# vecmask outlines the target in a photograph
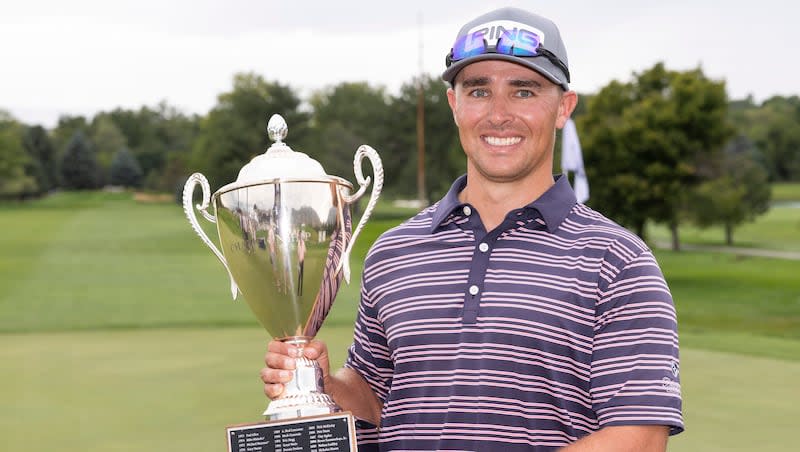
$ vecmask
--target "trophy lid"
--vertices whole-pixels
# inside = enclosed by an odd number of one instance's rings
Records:
[[[240,170],[235,185],[247,184],[272,179],[282,178],[303,179],[314,179],[323,178],[328,176],[320,163],[304,153],[293,151],[288,145],[283,142],[288,133],[288,127],[283,117],[278,114],[273,114],[268,123],[267,130],[270,139],[274,142],[265,153],[255,157]]]

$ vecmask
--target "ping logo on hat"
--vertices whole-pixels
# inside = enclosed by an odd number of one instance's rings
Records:
[[[539,30],[518,22],[503,20],[479,25],[473,28],[455,41],[452,51],[452,60],[456,61],[485,53],[487,50],[507,55],[526,56],[532,56],[537,54],[537,50],[544,42],[544,33]]]
[[[485,39],[488,45],[498,45],[498,41],[504,38],[512,41],[530,44],[534,49],[540,44],[545,44],[545,34],[540,30],[519,22],[507,20],[497,20],[477,26],[467,32],[467,36],[471,36],[473,40]]]

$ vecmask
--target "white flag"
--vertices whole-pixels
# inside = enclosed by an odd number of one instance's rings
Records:
[[[574,121],[570,118],[566,123],[562,130],[562,153],[561,168],[566,174],[569,170],[574,173],[574,190],[576,195],[577,201],[582,203],[589,199],[589,187],[588,180],[585,173],[581,146]]]

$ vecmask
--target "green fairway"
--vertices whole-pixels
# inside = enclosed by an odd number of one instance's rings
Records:
[[[266,405],[258,376],[265,345],[264,332],[257,328],[208,328],[200,330],[173,329],[4,335],[0,358],[5,364],[0,371],[0,398],[8,409],[0,411],[0,434],[4,440],[4,450],[99,452],[113,451],[224,451],[225,426],[245,422],[258,422]],[[687,431],[671,440],[670,450],[691,452],[740,451],[780,452],[788,450],[787,434],[800,413],[800,395],[793,385],[800,380],[800,363],[687,348],[682,351],[681,370]],[[351,333],[348,328],[325,328],[320,337],[329,343],[336,363],[341,363]]]
[[[787,251],[800,251],[800,207],[793,205],[778,205],[773,207],[765,214],[759,217],[753,222],[744,224],[734,230],[733,241],[736,246]],[[689,224],[685,224],[678,228],[681,242],[687,244],[712,245],[725,245],[725,236],[723,228],[719,226],[702,229],[694,227]],[[670,238],[669,230],[663,225],[654,225],[648,228],[648,239],[652,241],[669,242]]]
[[[772,195],[773,207],[765,214],[756,218],[754,222],[747,222],[734,229],[734,245],[743,247],[760,248],[784,251],[800,251],[800,183],[782,183],[772,185]],[[700,245],[725,245],[725,230],[720,225],[704,229],[700,229],[688,223],[683,223],[679,229],[679,235],[682,243]],[[648,240],[668,243],[671,237],[668,228],[664,225],[649,225],[648,230]]]
[[[180,207],[174,204],[142,204],[133,202],[128,195],[88,194],[83,196],[62,194],[34,206],[0,205],[0,242],[0,332],[10,332],[179,326],[250,326],[256,324],[245,303],[231,301],[225,270],[192,230]],[[370,243],[384,230],[399,223],[397,219],[388,219],[379,211],[359,239],[351,258],[353,280],[349,286],[344,283],[329,321],[335,324],[351,324],[358,297],[358,288],[363,258]],[[210,237],[215,237],[212,224],[200,219]]]
[[[794,424],[800,414],[800,394],[794,384],[800,380],[800,363],[699,350],[689,348],[681,351],[681,375],[686,431],[670,440],[669,451],[678,452],[788,451],[793,449],[796,441],[791,438],[789,432],[794,431]]]
[[[208,328],[203,330],[185,329],[159,329],[122,331],[15,334],[2,335],[0,353],[0,397],[4,409],[0,411],[0,451],[106,452],[111,451],[225,451],[225,426],[264,420],[261,415],[267,404],[258,376],[267,340],[265,332],[259,328]],[[336,353],[334,357],[340,364],[352,330],[344,327],[330,334],[325,332],[321,335]]]
[[[175,204],[136,204],[131,200],[98,193],[92,203],[64,195],[60,205],[54,199],[32,209],[17,207],[0,210],[0,229],[14,232],[0,235],[1,272],[6,276],[0,283],[0,331],[10,331],[109,328],[199,324],[217,325],[249,324],[250,320],[243,304],[233,304],[225,293],[224,270],[193,234],[180,209]]]
[[[772,185],[772,198],[773,202],[800,202],[800,183],[777,183]]]
[[[224,426],[259,420],[266,403],[258,377],[267,337],[242,301],[231,302],[225,269],[192,231],[180,207],[174,204],[145,204],[134,202],[130,194],[63,193],[28,204],[0,204],[0,361],[0,399],[6,408],[0,416],[1,450],[118,451],[165,450],[183,451],[224,450]],[[672,440],[670,450],[688,451],[786,450],[787,422],[800,416],[800,392],[794,389],[800,369],[800,262],[709,253],[658,251],[657,255],[676,300],[682,344],[682,374],[688,432]],[[336,366],[341,363],[351,338],[363,258],[371,241],[412,213],[381,205],[360,237],[351,260],[354,278],[350,286],[343,286],[320,336],[329,343]],[[748,246],[786,249],[800,249],[799,209],[781,208],[760,220],[759,227],[770,234],[751,233]],[[205,224],[212,238],[213,225]]]
[[[748,333],[759,335],[791,338],[800,341],[800,261],[742,257],[728,254],[659,251],[657,255],[673,294],[679,316],[681,330],[695,332]]]

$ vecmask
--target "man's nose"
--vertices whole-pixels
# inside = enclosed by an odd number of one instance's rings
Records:
[[[491,98],[488,118],[491,124],[496,127],[504,125],[514,119],[513,118],[508,100],[500,97]]]

